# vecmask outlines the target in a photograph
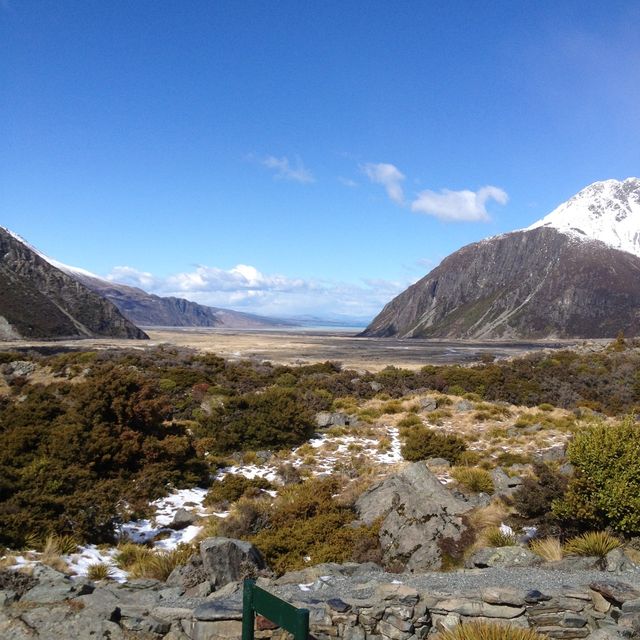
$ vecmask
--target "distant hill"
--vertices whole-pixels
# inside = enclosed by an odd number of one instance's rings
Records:
[[[491,238],[465,246],[444,259],[434,270],[389,302],[361,335],[379,337],[461,338],[583,338],[614,337],[621,329],[628,335],[640,334],[640,179],[630,178],[624,181],[609,180],[592,184],[529,228]]]
[[[86,271],[50,260],[69,275],[116,305],[123,315],[136,324],[144,326],[181,327],[257,328],[268,328],[290,326],[295,326],[294,322],[269,318],[222,308],[210,307],[177,297],[163,297],[148,293],[141,289],[105,280]]]
[[[0,226],[0,339],[7,340],[23,338],[42,339],[96,337],[106,337],[136,339],[146,339],[147,335],[122,315],[116,306],[45,260],[23,240]]]

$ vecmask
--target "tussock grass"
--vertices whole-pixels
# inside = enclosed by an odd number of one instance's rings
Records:
[[[517,539],[515,535],[511,533],[505,533],[498,527],[493,527],[485,530],[482,535],[482,540],[489,546],[494,547],[517,546]]]
[[[135,578],[150,578],[165,581],[175,568],[186,563],[194,552],[193,546],[189,545],[180,545],[175,550],[169,551],[157,551],[149,550],[148,554],[142,556],[135,562],[128,569],[131,576]]]
[[[501,500],[493,500],[489,505],[476,509],[468,516],[470,524],[477,530],[480,531],[490,528],[497,528],[506,518],[509,514],[509,509],[505,503]]]
[[[96,581],[105,580],[111,578],[113,574],[113,568],[105,563],[93,563],[88,566],[87,573],[87,577],[91,580]]]
[[[458,625],[452,629],[439,632],[435,637],[436,640],[548,640],[547,636],[541,634],[531,629],[525,629],[506,624],[483,622],[469,622]]]
[[[583,534],[570,539],[565,545],[565,550],[567,554],[571,555],[604,557],[608,553],[622,544],[620,539],[605,532],[599,531],[594,531]]]
[[[472,492],[479,493],[481,492],[489,494],[493,493],[494,489],[494,484],[491,475],[487,470],[479,468],[459,466],[451,468],[451,476],[461,485]]]
[[[558,538],[551,537],[547,537],[542,539],[534,539],[529,544],[531,551],[545,560],[550,562],[562,560],[564,553],[561,542]]]

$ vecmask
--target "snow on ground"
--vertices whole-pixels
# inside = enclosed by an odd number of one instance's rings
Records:
[[[78,552],[64,557],[70,569],[79,576],[86,576],[89,568],[93,564],[105,564],[111,567],[110,577],[119,582],[124,582],[127,578],[127,573],[116,566],[114,562],[114,557],[116,554],[116,548],[110,548],[102,551],[94,545],[83,546],[78,548]]]

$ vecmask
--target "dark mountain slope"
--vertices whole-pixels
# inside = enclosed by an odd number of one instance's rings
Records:
[[[162,297],[148,293],[141,289],[92,277],[69,267],[67,273],[97,293],[113,302],[125,317],[137,324],[145,326],[189,327],[266,328],[280,326],[291,326],[292,323],[226,309],[206,306],[181,298],[173,297]]]
[[[114,305],[50,264],[27,245],[4,229],[0,227],[0,339],[29,338],[56,338],[107,337],[144,339],[146,334],[124,317]]]
[[[466,246],[447,257],[438,267],[391,301],[361,335],[434,338],[482,338],[613,337],[621,329],[628,335],[636,335],[640,328],[640,257],[613,248],[595,240],[578,240],[547,226],[510,233]]]

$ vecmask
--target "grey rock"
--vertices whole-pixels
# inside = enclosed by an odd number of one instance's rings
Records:
[[[21,600],[26,602],[43,603],[53,603],[84,595],[92,592],[95,587],[90,583],[85,580],[80,580],[74,581],[69,577],[45,565],[41,565],[35,568],[33,575],[39,582],[23,595]]]
[[[249,542],[221,537],[204,539],[200,545],[200,554],[202,559],[203,567],[209,581],[216,587],[222,586],[230,582],[234,582],[243,578],[246,572],[252,568],[256,570],[261,570],[266,568],[264,560],[258,549]]]
[[[242,604],[235,601],[225,600],[218,600],[216,601],[208,601],[198,606],[193,613],[193,617],[198,620],[212,621],[219,620],[242,620]]]
[[[199,516],[191,511],[183,508],[179,508],[176,512],[172,521],[168,527],[174,530],[180,530],[194,524],[198,520]]]
[[[622,606],[626,601],[640,599],[640,591],[628,584],[620,581],[606,580],[592,582],[589,586],[592,590],[599,593],[610,602],[617,606]]]
[[[440,568],[442,560],[437,542],[447,537],[457,541],[466,529],[461,516],[471,508],[469,504],[457,499],[439,481],[424,463],[418,462],[408,465],[398,473],[388,477],[362,494],[356,502],[356,508],[362,521],[371,525],[377,518],[382,518],[379,536],[385,563],[400,565],[410,572]]]
[[[377,631],[383,636],[392,640],[408,640],[413,633],[413,629],[411,627],[406,631],[401,630],[397,628],[390,623],[383,620],[377,623]]]
[[[622,633],[616,629],[612,627],[608,627],[604,628],[601,628],[594,631],[588,636],[588,640],[620,640],[624,637]]]
[[[575,628],[581,628],[586,626],[588,622],[587,617],[573,612],[565,612],[562,619],[562,625],[566,627]]]
[[[470,557],[465,564],[466,568],[505,567],[532,567],[541,564],[541,558],[527,549],[517,546],[510,546],[506,547],[484,548],[479,550]]]
[[[513,476],[509,476],[501,467],[497,467],[491,472],[496,494],[511,495],[522,483],[521,477]]]
[[[421,411],[429,412],[437,409],[437,403],[436,399],[432,397],[422,398],[419,402]]]
[[[507,605],[519,607],[524,606],[526,594],[513,588],[490,587],[482,590],[481,595],[482,600],[486,603],[496,605]]]
[[[208,574],[204,567],[203,561],[200,554],[193,554],[186,564],[178,566],[171,572],[166,581],[166,585],[173,586],[182,587],[186,589],[195,587],[200,584],[208,580]]]
[[[345,613],[351,610],[351,605],[345,602],[339,598],[331,598],[327,600],[327,604],[330,609],[339,613]]]
[[[450,461],[440,457],[432,458],[426,460],[426,464],[429,469],[440,467],[450,467],[451,465]]]
[[[466,598],[455,598],[455,597],[439,601],[431,611],[439,613],[456,613],[465,616],[471,617],[504,618],[508,619],[517,617],[523,614],[525,610],[523,607],[489,604],[485,602],[470,600]]]
[[[566,449],[564,445],[556,445],[542,452],[540,456],[544,462],[557,462],[566,459]]]
[[[636,571],[638,567],[628,556],[625,552],[623,548],[617,548],[609,552],[605,557],[605,568],[608,572],[623,573]]]
[[[325,428],[331,426],[332,422],[332,412],[323,411],[315,414],[315,420],[317,427],[321,428]]]
[[[123,618],[120,623],[122,627],[129,631],[138,633],[164,635],[169,632],[171,626],[170,622],[163,620],[159,620],[151,616],[140,616],[142,617],[128,618]]]
[[[570,640],[578,638],[586,638],[589,634],[589,629],[585,628],[575,629],[577,628],[567,628],[560,626],[546,626],[542,627],[536,627],[536,632],[561,640],[565,639]]]
[[[554,570],[571,572],[597,569],[601,569],[602,562],[600,558],[593,556],[567,556],[561,560],[550,562],[546,564],[547,567]]]
[[[623,613],[640,613],[640,598],[632,600],[628,600],[623,603],[621,609]]]
[[[454,404],[454,409],[459,412],[465,412],[473,410],[474,406],[472,402],[463,399],[459,401]]]

